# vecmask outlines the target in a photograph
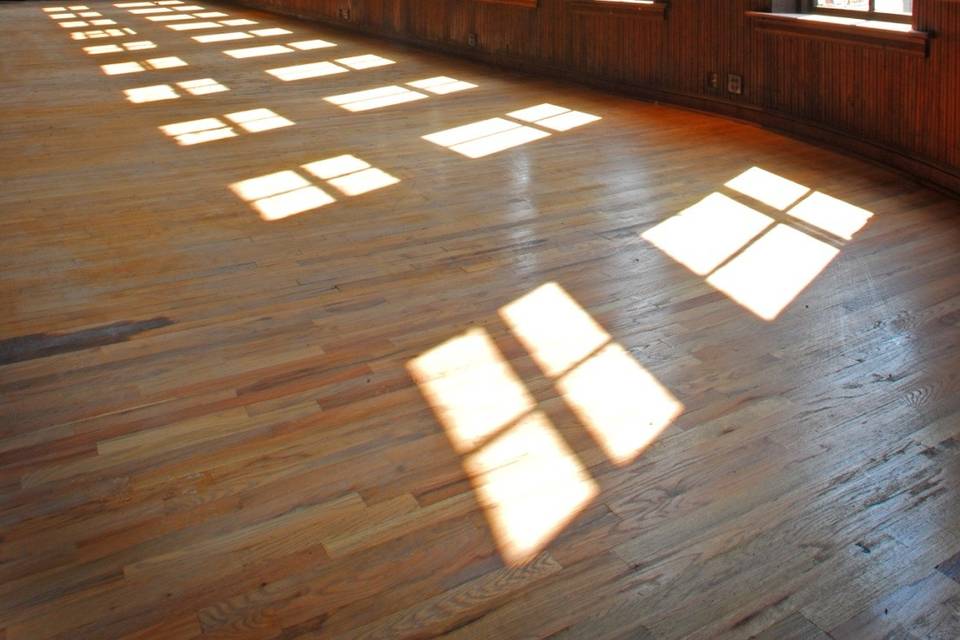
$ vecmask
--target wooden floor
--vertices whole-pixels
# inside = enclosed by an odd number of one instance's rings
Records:
[[[88,2],[87,8],[20,1],[0,5],[0,173],[0,638],[531,638],[958,638],[960,627],[960,203],[875,166],[749,126],[496,70],[232,6]],[[174,21],[172,8],[213,15]],[[197,41],[215,33],[246,33],[235,40]]]

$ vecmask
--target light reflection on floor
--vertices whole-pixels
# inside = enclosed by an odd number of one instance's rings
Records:
[[[423,136],[424,140],[449,149],[469,158],[481,158],[548,137],[554,132],[563,132],[598,121],[601,117],[546,103],[511,112],[504,117],[498,117],[480,121]]]
[[[510,566],[524,565],[545,548],[598,494],[601,489],[578,453],[573,450],[505,357],[487,328],[472,328],[409,361],[407,367],[444,430],[476,492],[504,561]],[[548,283],[502,307],[499,314],[507,328],[529,352],[579,422],[611,462],[617,465],[631,464],[681,413],[684,406],[619,344],[557,283]]]
[[[646,231],[642,237],[739,304],[764,320],[773,321],[806,289],[840,252],[842,246],[867,224],[873,213],[754,166],[724,184],[731,196],[718,191]],[[734,194],[744,196],[755,205],[750,206],[733,198]],[[767,207],[766,214],[755,207]]]
[[[234,193],[253,207],[264,221],[276,221],[313,210],[333,203],[337,200],[315,183],[322,181],[349,197],[361,195],[397,184],[399,179],[353,155],[343,155],[307,163],[297,169],[277,172],[233,183],[230,188]]]

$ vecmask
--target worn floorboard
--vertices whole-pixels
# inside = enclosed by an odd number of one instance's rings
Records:
[[[503,71],[239,7],[161,0],[56,5],[31,1],[0,5],[0,503],[0,638],[451,638],[825,639],[960,638],[960,203],[873,165],[743,124]]]

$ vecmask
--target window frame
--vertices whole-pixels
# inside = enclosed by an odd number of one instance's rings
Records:
[[[802,10],[807,13],[813,13],[822,15],[880,21],[913,24],[914,14],[900,14],[880,12],[875,9],[877,0],[868,0],[870,7],[866,10],[838,9],[818,6],[817,0],[802,0],[803,5]]]
[[[623,15],[641,17],[653,17],[666,18],[667,0],[568,0],[567,5],[576,13],[596,13],[610,15]]]

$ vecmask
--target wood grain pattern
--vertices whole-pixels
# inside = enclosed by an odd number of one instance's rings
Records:
[[[202,7],[256,23],[180,32],[116,4],[97,0],[84,6],[137,33],[73,38],[113,26],[61,28],[48,3],[30,1],[0,6],[0,174],[1,344],[18,346],[0,365],[0,639],[123,638],[598,638],[676,639],[956,637],[960,546],[960,344],[960,203],[880,167],[737,122],[518,74],[277,15],[215,4]],[[711,222],[730,213],[760,217],[837,254],[770,320],[682,261],[687,239],[711,256],[739,227]],[[416,12],[386,1],[352,4],[356,17],[443,39],[516,16],[512,36],[537,33],[537,11],[488,4],[427,2]],[[265,176],[329,193],[336,200],[271,222],[262,219],[249,180]],[[676,35],[646,18],[612,27],[614,36],[582,64],[608,70],[627,60],[617,42],[639,32],[673,50]],[[465,150],[423,138],[479,122],[505,129]],[[352,112],[325,98],[384,88],[399,101]],[[284,81],[266,71],[322,62],[342,65],[339,73]],[[584,52],[598,49],[585,35],[612,23],[592,13],[568,22]],[[650,238],[682,212],[699,223],[663,247]],[[754,195],[730,186],[759,168],[782,190]],[[173,57],[187,64],[107,75],[101,66]],[[179,145],[170,124],[208,131],[217,120],[219,138]],[[753,256],[768,232],[728,248],[725,266]],[[762,197],[782,197],[783,179],[807,189],[797,205],[771,206]],[[694,92],[707,59],[674,60]],[[319,171],[315,162],[368,162],[363,174]],[[469,83],[444,94],[411,83],[439,77]],[[869,212],[847,239],[828,228]],[[651,441],[603,430],[627,421]],[[629,73],[661,77],[660,62],[646,60]],[[237,58],[223,52],[267,45],[271,54]],[[244,33],[238,40],[202,42],[195,34]],[[264,129],[263,112],[264,108],[293,124]],[[692,4],[674,3],[668,20],[687,20]],[[638,419],[657,406],[662,431]],[[522,145],[503,131],[537,135]],[[777,259],[752,271],[779,274]],[[528,40],[503,41],[523,54]]]
[[[952,0],[914,0],[915,28],[933,33],[927,58],[853,41],[811,37],[760,29],[749,11],[770,11],[771,0],[670,1],[666,20],[627,15],[622,11],[584,16],[570,0],[542,0],[535,11],[466,0],[240,0],[241,4],[339,24],[469,56],[512,68],[522,68],[755,122],[847,150],[898,168],[931,183],[960,194],[960,4]],[[725,92],[727,74],[743,76],[742,96]],[[720,88],[711,88],[708,79],[710,73],[720,74]],[[476,46],[468,46],[469,34],[476,34]],[[347,20],[342,18],[339,10],[349,8]]]

